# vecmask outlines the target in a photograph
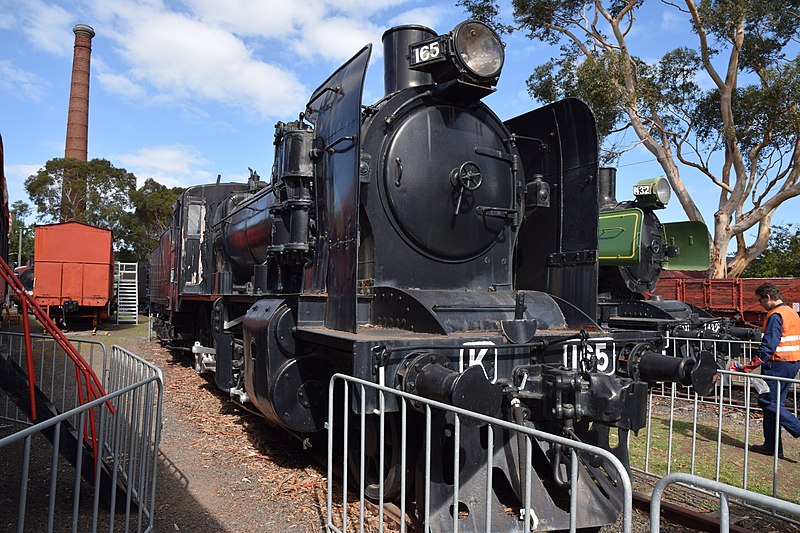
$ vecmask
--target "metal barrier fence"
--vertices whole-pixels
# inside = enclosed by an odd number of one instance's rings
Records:
[[[720,370],[714,394],[701,398],[688,388],[673,384],[651,388],[645,434],[637,437],[628,435],[632,469],[658,477],[670,475],[674,472],[691,475],[741,489],[751,495],[757,493],[779,499],[797,499],[794,476],[786,476],[787,465],[780,464],[777,449],[771,461],[753,459],[749,446],[754,443],[761,444],[760,437],[755,443],[750,435],[754,428],[760,433],[761,425],[752,415],[760,416],[762,412],[756,401],[758,394],[753,392],[757,380],[762,380],[758,387],[766,387],[765,381],[777,381],[777,387],[792,387],[787,404],[797,414],[797,388],[800,380]],[[753,352],[759,343],[744,341],[704,341],[705,348],[727,356],[727,362],[734,361],[744,364],[750,361]],[[680,355],[680,348],[685,343],[698,343],[697,339],[672,338],[669,346],[673,355]],[[793,518],[776,515],[772,509],[756,509],[797,524]],[[780,430],[778,410],[776,417],[776,442]],[[753,500],[754,495],[744,502]]]
[[[67,357],[51,336],[31,334],[32,353],[35,365],[36,385],[60,413],[72,410],[81,404],[75,377],[75,366],[72,360]],[[109,363],[106,347],[101,342],[90,340],[70,339],[71,343],[90,365],[101,379],[108,380],[107,372]],[[24,373],[26,369],[26,357],[25,336],[21,333],[0,331],[0,354],[16,364]],[[33,424],[27,416],[12,400],[9,396],[5,395],[0,401],[0,420],[7,420],[23,424]],[[104,382],[104,388],[108,389],[108,383]],[[74,426],[78,420],[70,420]]]
[[[125,349],[113,346],[109,357],[100,343],[72,341],[102,378],[107,395],[80,406],[74,384],[70,385],[71,370],[44,337],[36,337],[39,377],[37,383],[53,400],[53,405],[60,413],[34,424],[25,418],[24,411],[13,407],[7,395],[4,399],[0,444],[0,461],[4,474],[0,483],[0,529],[21,531],[152,531],[155,502],[157,455],[160,438],[163,379],[159,369]],[[14,360],[19,342],[18,335],[3,332],[0,336],[0,357]],[[96,460],[86,440],[86,430],[91,416],[96,420],[99,449]]]
[[[730,522],[729,501],[730,497],[764,508],[782,512],[786,514],[792,514],[800,518],[800,505],[756,493],[715,481],[683,473],[672,473],[659,480],[653,491],[650,509],[650,533],[660,533],[660,509],[662,496],[669,485],[675,483],[700,488],[717,495],[720,501],[720,533],[727,533],[730,528]]]
[[[520,531],[530,531],[538,527],[539,520],[532,507],[532,481],[538,478],[532,467],[532,448],[538,440],[563,446],[570,452],[569,493],[569,529],[575,532],[579,513],[576,487],[578,483],[578,452],[586,453],[605,460],[605,469],[616,476],[621,489],[622,512],[621,530],[630,533],[632,525],[632,487],[626,468],[611,452],[598,447],[483,415],[341,374],[335,374],[331,380],[329,389],[328,448],[327,529],[338,533],[348,531],[348,471],[352,469],[358,476],[358,511],[353,531],[364,531],[366,519],[367,468],[375,467],[377,472],[385,472],[390,460],[386,451],[390,432],[400,437],[399,469],[395,472],[400,476],[399,497],[400,518],[405,517],[411,505],[408,496],[406,445],[416,437],[409,434],[409,404],[424,411],[424,435],[415,438],[424,440],[418,466],[424,464],[424,475],[416,477],[417,491],[416,514],[426,532],[431,526],[431,480],[432,412],[450,413],[454,416],[452,465],[443,465],[452,477],[452,494],[448,497],[452,528],[442,523],[438,523],[454,533],[459,532],[462,500],[459,490],[466,492],[466,481],[461,478],[461,467],[467,461],[460,452],[461,447],[460,432],[462,427],[472,423],[487,424],[486,441],[472,460],[478,463],[478,474],[470,480],[472,490],[477,482],[485,488],[482,497],[474,497],[471,503],[486,506],[484,531],[495,531],[490,510],[493,494],[493,462],[496,457],[493,428],[501,428],[515,434],[524,444],[518,455],[525,458],[525,474],[521,480],[524,496],[518,519]],[[384,477],[379,475],[377,486],[371,487],[378,495],[378,531],[384,531]],[[341,469],[343,490],[340,513],[335,516],[333,508],[334,489],[333,484],[334,472]],[[368,410],[379,422],[378,427],[370,430],[374,455],[369,462],[361,451],[368,447],[366,416]],[[397,403],[400,427],[390,428],[385,408],[389,401]],[[350,416],[336,416],[351,412],[351,386],[359,399],[354,422],[357,432],[350,431]],[[374,410],[367,409],[367,390],[378,397]],[[351,440],[355,440],[357,462],[350,452]],[[337,463],[335,450],[341,445],[341,464]],[[337,381],[344,387],[340,397],[336,393]],[[401,532],[406,531],[405,519],[401,518],[399,526]],[[341,404],[340,412],[335,409],[337,396]],[[424,484],[422,493],[419,484]]]

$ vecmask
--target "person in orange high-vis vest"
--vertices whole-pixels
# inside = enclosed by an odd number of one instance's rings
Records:
[[[761,365],[761,375],[794,379],[800,369],[800,315],[782,301],[779,288],[770,283],[764,283],[754,290],[761,304],[768,312],[762,328],[762,341],[750,363],[744,366],[737,366],[737,371],[750,372]],[[795,438],[800,437],[800,420],[785,408],[786,398],[792,384],[788,382],[767,379],[769,391],[758,396],[758,401],[763,413],[764,444],[750,446],[749,451],[774,456],[776,432],[778,433],[777,455],[783,459],[782,441],[776,423],[779,415],[780,426],[784,428]],[[780,394],[777,393],[780,382]]]

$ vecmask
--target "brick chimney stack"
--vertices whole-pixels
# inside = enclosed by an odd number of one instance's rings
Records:
[[[93,28],[84,24],[78,24],[72,29],[75,35],[72,73],[66,135],[65,158],[87,162],[89,92],[91,41],[95,34]],[[77,219],[86,209],[86,181],[74,170],[65,173],[62,179],[61,209],[60,218],[63,222]]]
[[[87,157],[89,92],[91,41],[95,34],[93,28],[84,24],[77,24],[73,29],[75,36],[74,51],[67,126],[65,157],[86,161]]]

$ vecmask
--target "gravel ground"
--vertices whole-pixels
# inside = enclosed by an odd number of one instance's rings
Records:
[[[311,532],[324,530],[324,513],[326,481],[324,470],[311,463],[298,442],[256,416],[237,408],[216,391],[206,379],[195,374],[182,357],[176,357],[157,344],[144,342],[135,347],[135,352],[155,363],[164,371],[164,411],[155,519],[156,531],[246,532],[261,531]]]

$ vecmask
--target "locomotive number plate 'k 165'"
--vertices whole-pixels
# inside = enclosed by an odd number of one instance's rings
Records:
[[[594,338],[587,341],[585,358],[590,358],[595,355],[597,359],[597,372],[611,374],[615,374],[616,348],[613,338]],[[580,341],[569,341],[563,345],[563,365],[568,368],[573,369],[577,369],[579,365],[580,347]]]

